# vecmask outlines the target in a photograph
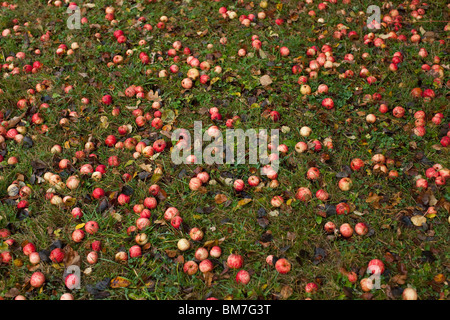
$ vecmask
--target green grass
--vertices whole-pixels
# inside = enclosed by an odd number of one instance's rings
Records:
[[[27,97],[27,90],[48,79],[52,88],[35,94],[37,109],[47,95],[50,107],[40,112],[50,130],[43,135],[28,114],[21,123],[35,144],[31,149],[7,139],[5,160],[1,163],[0,198],[0,228],[11,229],[16,245],[1,251],[11,251],[16,264],[0,264],[0,297],[16,286],[28,299],[58,299],[64,291],[63,268],[43,262],[37,267],[47,278],[44,288],[31,290],[25,285],[33,271],[20,246],[25,240],[34,243],[39,251],[47,248],[58,239],[80,254],[82,275],[82,289],[71,291],[76,299],[95,299],[85,286],[120,275],[131,281],[127,288],[107,289],[109,299],[203,299],[212,296],[222,299],[347,299],[343,287],[352,287],[354,299],[365,299],[359,283],[369,260],[376,258],[383,260],[388,270],[382,277],[382,290],[372,290],[373,299],[390,299],[388,288],[413,286],[421,299],[448,299],[448,284],[434,284],[433,277],[441,273],[448,277],[448,186],[437,186],[430,181],[430,189],[438,201],[436,217],[427,219],[428,228],[406,227],[401,221],[402,215],[411,216],[413,212],[425,213],[427,206],[419,201],[414,179],[407,171],[412,163],[421,176],[430,165],[416,159],[420,151],[430,162],[449,167],[448,148],[437,150],[433,147],[448,130],[448,86],[437,87],[421,67],[424,62],[432,65],[433,56],[440,56],[440,65],[448,65],[447,48],[437,42],[415,44],[387,39],[385,49],[363,44],[365,15],[355,18],[367,5],[361,1],[352,1],[351,5],[329,3],[327,11],[317,11],[317,3],[306,5],[304,11],[298,12],[296,1],[269,1],[268,17],[246,28],[237,20],[224,20],[217,10],[223,5],[241,15],[262,11],[257,0],[250,12],[238,1],[159,1],[155,3],[129,1],[116,7],[117,26],[105,20],[104,9],[114,2],[99,0],[82,15],[90,20],[79,31],[66,28],[66,9],[47,5],[47,1],[10,1],[19,5],[15,11],[0,7],[0,30],[14,27],[12,19],[18,18],[22,34],[0,38],[0,62],[20,51],[27,53],[24,61],[13,61],[17,67],[39,60],[45,66],[37,73],[6,76],[2,70],[0,105],[6,121],[21,114],[16,105],[19,99]],[[102,141],[124,124],[131,124],[133,131],[119,140],[131,137],[152,141],[169,138],[148,124],[139,129],[128,107],[137,106],[145,112],[153,113],[150,101],[127,97],[120,93],[133,84],[142,86],[145,91],[160,90],[164,112],[173,111],[178,114],[169,131],[179,127],[192,130],[194,121],[202,121],[204,130],[215,123],[224,131],[226,120],[236,115],[241,117],[234,127],[244,129],[290,127],[290,132],[280,134],[280,141],[289,147],[288,154],[281,157],[277,188],[245,189],[254,201],[238,208],[241,196],[223,182],[206,186],[206,192],[191,191],[188,186],[196,165],[174,165],[167,149],[155,160],[133,159],[133,151],[105,147]],[[143,251],[143,257],[120,264],[114,258],[116,253],[135,245],[134,236],[128,236],[126,231],[137,219],[132,207],[147,197],[150,180],[141,181],[134,175],[142,171],[140,164],[163,167],[163,177],[157,182],[167,195],[152,212],[152,226],[146,230],[151,246]],[[79,189],[56,191],[62,196],[76,197],[76,205],[55,207],[45,197],[49,183],[30,183],[30,177],[50,171],[59,174],[64,182],[85,163],[106,164],[111,155],[119,156],[121,163],[116,169],[109,167],[100,182],[83,176]],[[307,47],[331,45],[336,62],[342,63],[345,54],[354,53],[355,64],[344,63],[330,72],[321,69],[317,78],[308,81],[313,93],[322,82],[330,86],[329,94],[301,96],[298,76],[290,72],[296,57],[308,67]],[[178,40],[202,61],[213,56],[212,66],[221,65],[223,73],[206,72],[215,82],[209,87],[196,82],[191,90],[183,91],[180,84],[190,67],[185,63],[186,56],[180,53],[180,73],[159,79],[158,71],[167,70],[174,61],[164,53]],[[186,261],[194,259],[195,248],[220,238],[223,255],[214,261],[213,279],[210,284],[200,272],[193,276],[184,275],[178,255]],[[413,21],[408,8],[404,14],[404,24],[398,33],[410,37],[412,28],[436,32],[436,39],[446,39],[444,16],[448,9],[443,1],[433,1],[421,21]],[[121,216],[120,222],[109,212],[97,212],[98,202],[89,198],[95,186],[110,192],[119,192],[124,183],[121,177],[125,172],[134,177],[127,183],[134,191],[129,205],[110,207]],[[322,188],[330,194],[329,205],[347,201],[360,215],[320,217],[318,206],[323,203],[315,198],[306,203],[293,199],[300,186],[309,187],[313,193]],[[19,175],[34,190],[28,200],[30,216],[20,221],[15,205],[7,202],[7,188]],[[327,237],[322,227],[329,219],[336,224],[366,222],[374,232],[371,236]],[[217,181],[229,177],[246,180],[258,165],[201,165]],[[362,172],[352,172],[353,187],[348,193],[339,189],[336,174],[356,156],[367,162]],[[425,137],[414,136],[404,126],[414,124],[413,113],[424,109],[428,122],[437,111],[445,114],[441,126],[427,124]],[[74,172],[58,170],[58,161],[63,158],[74,159],[75,152],[83,149],[90,136],[96,146],[97,160],[76,160]],[[252,274],[250,283],[246,287],[235,282],[236,270],[225,270],[226,257],[234,251],[244,256],[244,268]],[[400,176],[394,180],[373,172],[370,158],[378,152],[393,160]],[[334,149],[323,148],[321,152],[295,153],[294,146],[299,141],[322,140],[332,136]],[[189,238],[188,229],[196,226],[205,230],[205,238],[185,253],[176,250],[179,238]],[[158,223],[168,206],[177,206],[187,227],[180,230]],[[72,242],[71,235],[77,224],[96,220],[101,227],[96,235],[87,235],[81,243]],[[289,259],[293,269],[283,276],[265,262],[270,254]],[[335,40],[332,36],[338,22],[359,33],[360,40]],[[410,92],[413,87],[432,88],[437,95],[430,103],[411,98]],[[101,240],[103,247],[96,265],[88,265],[86,258],[93,240]],[[362,103],[365,94],[380,93],[391,111],[382,115],[378,110],[379,102]],[[56,56],[56,49],[62,42],[68,46],[75,41],[81,46],[72,56]],[[392,57],[399,50],[406,58],[395,75],[387,69]],[[144,66],[139,59],[139,52],[158,53],[163,59]],[[371,86],[358,75],[362,64],[379,80]],[[267,58],[262,59],[251,46],[252,34],[258,35]],[[63,128],[59,123],[69,110],[78,112],[80,118]],[[352,284],[339,271],[340,266],[359,273],[358,283]],[[310,166],[318,166],[322,176],[317,182],[307,180],[305,175]],[[148,33],[132,26],[141,15],[154,27]],[[223,117],[222,121],[213,122],[205,110],[217,105]],[[280,111],[281,119],[276,124],[262,115],[266,109]],[[166,15],[173,30],[160,30],[155,26],[161,15]],[[314,264],[311,259],[317,246],[328,254],[322,262]],[[384,197],[378,208],[365,201],[371,192]],[[397,284],[394,279],[403,263],[408,275],[405,283]],[[116,29],[123,29],[128,43],[118,44],[112,34]],[[265,229],[257,221],[259,209],[264,207],[269,224]],[[319,290],[313,296],[305,292],[305,284],[319,281]],[[326,110],[320,104],[324,97],[333,97],[336,109]],[[80,206],[85,214],[79,222],[69,214],[74,206]],[[281,194],[286,202],[281,208],[273,208],[269,200]],[[407,110],[405,118],[392,117],[392,109],[399,105]],[[125,57],[121,66],[106,66],[117,53]],[[39,159],[48,166],[43,170],[34,171],[30,161]],[[267,87],[260,86],[259,77],[269,74],[274,83]],[[113,106],[103,106],[100,98],[107,93],[113,95]],[[341,79],[337,76],[349,68],[356,74],[352,79]],[[367,124],[361,112],[378,116],[375,124]],[[218,193],[227,195],[229,202],[215,204],[214,197]],[[289,57],[280,57],[278,46],[288,46],[291,53]],[[422,259],[424,250],[432,252],[436,260],[428,263]],[[313,133],[307,138],[300,136],[301,126],[309,126]],[[51,154],[50,149],[55,143],[64,147],[61,154]],[[422,46],[430,55],[423,61],[416,55]],[[50,42],[44,43],[38,39],[47,31],[51,32]],[[285,285],[292,287],[292,295],[284,296],[280,293]],[[10,166],[6,161],[11,156],[19,157],[18,165]],[[260,241],[263,234],[270,231],[273,239],[266,243]],[[237,51],[246,46],[248,57],[237,57]],[[398,260],[386,261],[385,252],[398,255]],[[80,101],[84,96],[92,102],[84,110]],[[122,109],[118,118],[110,114],[114,106]],[[300,17],[295,21],[287,21],[294,10]],[[286,21],[281,27],[273,23],[279,16]],[[75,88],[67,95],[62,88],[69,84]],[[107,117],[108,127],[99,126],[101,117]],[[307,15],[308,10],[316,10],[316,19]],[[227,46],[220,45],[219,39],[227,36]],[[366,61],[360,57],[364,51],[371,55]],[[448,69],[444,68],[443,82],[447,81]],[[148,42],[144,47],[137,44],[142,38]],[[42,51],[39,57],[33,53],[36,48]],[[325,24],[317,23],[317,18],[324,18]],[[320,161],[326,153],[330,160]],[[125,56],[130,48],[134,55]],[[391,29],[377,31],[382,35]],[[208,30],[202,37],[196,33]],[[345,16],[336,12],[345,9]]]

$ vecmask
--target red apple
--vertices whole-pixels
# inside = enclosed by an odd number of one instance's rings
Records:
[[[36,251],[36,249],[35,245],[31,243],[27,243],[23,248],[23,253],[28,256],[29,255],[34,252]]]
[[[284,258],[281,258],[277,260],[275,264],[275,268],[279,273],[284,274],[288,273],[291,269],[291,265],[289,261],[288,260]]]
[[[78,229],[74,231],[73,230],[72,236],[72,240],[77,243],[81,242],[84,238],[85,234],[83,230],[82,229]]]
[[[301,201],[305,202],[309,201],[312,197],[312,194],[309,188],[304,187],[300,187],[297,191],[295,195],[296,199],[300,200]]]
[[[94,234],[98,231],[99,227],[98,223],[95,221],[88,221],[85,225],[85,229],[88,234]]]
[[[50,258],[53,262],[57,263],[61,263],[63,261],[65,254],[63,250],[59,248],[56,248],[52,250],[50,254]]]
[[[383,273],[385,269],[384,263],[381,260],[377,259],[372,259],[368,264],[368,268],[367,266],[368,271],[372,274],[383,274]]]
[[[250,281],[250,274],[245,270],[241,270],[237,273],[236,277],[236,281],[237,283],[241,283],[245,285],[249,283]]]
[[[243,190],[245,185],[244,181],[240,179],[236,179],[238,180],[235,180],[233,184],[234,188],[237,192],[239,192]]]
[[[327,232],[329,234],[335,233],[334,232],[336,228],[336,227],[335,223],[334,223],[330,221],[326,222],[328,223],[325,223],[324,228],[325,232]]]
[[[243,263],[243,258],[241,255],[237,254],[230,254],[227,259],[227,264],[230,269],[238,269],[242,267]]]
[[[201,261],[199,265],[199,270],[203,273],[211,272],[213,269],[213,263],[208,259],[204,259],[206,260]]]
[[[197,241],[201,241],[203,239],[204,233],[202,230],[196,227],[195,227],[190,230],[189,234],[192,240]]]
[[[138,257],[142,255],[142,250],[140,246],[136,245],[132,246],[129,250],[129,254],[131,258],[133,258]]]
[[[103,189],[101,188],[95,188],[92,193],[92,197],[96,199],[99,199],[105,196],[105,193]]]
[[[198,264],[194,261],[190,260],[192,261],[188,261],[183,265],[183,269],[184,273],[188,274],[189,275],[194,275],[198,270]]]
[[[313,293],[317,292],[318,288],[317,284],[312,282],[307,284],[306,283],[305,290],[308,293],[314,294]]]
[[[353,232],[353,230],[349,223],[345,223],[341,225],[339,230],[341,234],[344,238],[350,238],[352,236]]]
[[[35,288],[39,288],[40,287],[44,284],[45,280],[45,277],[43,273],[41,272],[34,272],[31,277],[30,280],[30,285]]]
[[[209,255],[214,258],[219,258],[221,256],[222,252],[221,248],[218,246],[213,246],[210,250]]]
[[[368,227],[365,223],[361,222],[355,225],[355,231],[357,234],[362,236],[367,234],[368,232]]]
[[[344,215],[349,213],[350,211],[350,206],[346,203],[345,202],[341,202],[336,205],[336,211],[337,215]]]

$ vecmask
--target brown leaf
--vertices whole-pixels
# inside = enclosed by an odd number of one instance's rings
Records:
[[[185,260],[183,255],[179,255],[175,260],[175,262],[180,264],[184,264]]]
[[[395,259],[393,255],[389,252],[386,252],[384,256],[385,261],[388,263],[392,263]]]
[[[384,198],[383,197],[373,193],[370,193],[368,198],[366,198],[366,203],[370,203],[371,206],[375,209],[379,209],[381,207],[379,203],[380,200]]]
[[[391,197],[391,206],[394,207],[396,206],[401,202],[402,198],[402,194],[403,193],[399,192],[395,194]]]
[[[225,196],[227,195],[221,194],[217,194],[215,197],[215,203],[217,204],[221,204],[228,200],[229,199]]]
[[[407,276],[405,275],[395,275],[392,279],[392,281],[398,284],[402,285],[406,283]]]
[[[390,299],[392,300],[396,300],[395,296],[393,295],[391,287],[388,285],[386,285],[385,292],[386,292],[386,296]]]
[[[267,228],[267,226],[268,226],[270,222],[269,221],[266,217],[259,217],[261,218],[257,218],[257,221],[258,225],[262,227],[263,228]]]
[[[167,194],[162,188],[158,193],[156,197],[159,199],[157,200],[163,201],[167,198]]]
[[[260,80],[261,85],[266,86],[270,85],[271,83],[272,85],[272,80],[270,76],[269,75],[265,75],[261,77]]]
[[[4,297],[9,298],[13,298],[20,294],[19,290],[18,289],[14,287],[15,288],[12,288],[5,293]]]
[[[361,297],[365,300],[372,300],[373,298],[373,294],[368,292],[366,292],[362,294]]]
[[[140,168],[147,172],[151,173],[153,171],[152,167],[153,166],[149,164],[145,164],[143,163],[139,165]]]
[[[207,287],[210,287],[212,284],[212,282],[214,275],[212,272],[206,272],[205,274],[204,272],[205,283]]]
[[[446,201],[444,201],[442,205],[443,208],[449,213],[450,213],[450,202]],[[442,197],[441,201],[443,199]]]
[[[69,266],[74,265],[80,267],[81,263],[81,259],[77,251],[73,250],[69,245],[66,245],[63,250],[65,254],[64,259],[63,261],[66,268]]]
[[[150,101],[154,101],[158,102],[163,100],[159,97],[159,95],[158,91],[154,92],[152,91],[154,90],[151,90],[147,93],[146,98],[146,99]]]
[[[397,267],[398,270],[401,274],[406,275],[408,273],[407,270],[406,265],[403,263],[399,263]]]
[[[291,241],[294,241],[296,239],[297,235],[296,233],[292,232],[288,232],[287,235],[287,239]]]
[[[163,135],[170,139],[172,138],[172,132],[171,134],[170,130],[164,130],[169,128],[167,127],[172,127],[170,126],[164,126],[160,132]]]
[[[165,250],[166,253],[169,258],[175,258],[173,257],[177,256],[177,251],[175,250]]]
[[[19,116],[17,116],[8,121],[6,128],[7,129],[11,128],[17,125],[22,119],[26,114],[26,112],[25,112]]]
[[[285,285],[281,290],[281,292],[280,292],[283,299],[287,299],[293,294],[293,290],[289,285]]]
[[[154,223],[157,224],[161,225],[165,225],[168,223],[164,220],[163,219],[159,220],[155,220]]]

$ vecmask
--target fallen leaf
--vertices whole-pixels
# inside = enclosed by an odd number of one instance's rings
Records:
[[[128,287],[131,283],[131,281],[125,278],[118,276],[114,278],[110,281],[110,287],[113,288],[124,288]]]
[[[228,200],[227,199],[226,195],[222,194],[217,194],[215,197],[215,203],[217,204],[221,204]]]
[[[420,227],[425,223],[427,219],[424,216],[418,215],[411,217],[411,220],[414,225]]]
[[[261,85],[266,86],[270,85],[271,83],[272,85],[272,80],[270,76],[269,75],[265,75],[263,76],[259,79],[261,84]]]
[[[282,287],[281,292],[280,292],[283,299],[288,299],[293,293],[293,289],[288,285],[286,285]]]
[[[245,198],[241,200],[240,200],[237,205],[233,210],[234,211],[247,204],[253,200],[250,198]]]

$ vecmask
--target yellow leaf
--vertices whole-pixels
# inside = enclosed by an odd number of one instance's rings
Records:
[[[109,196],[109,200],[110,198],[111,200],[115,198],[116,197],[118,192],[116,191],[112,192]]]
[[[162,174],[153,174],[151,178],[150,183],[153,184],[157,182],[162,178]]]
[[[213,84],[219,80],[221,79],[219,77],[215,77],[211,79],[210,84]]]
[[[118,276],[114,278],[113,278],[110,283],[110,287],[113,288],[124,288],[128,287],[131,283],[131,281],[125,278]]]
[[[132,165],[134,162],[134,160],[130,160],[126,162],[125,167]]]
[[[54,263],[53,262],[52,267],[58,270],[60,270],[64,268],[64,264],[62,263],[57,264],[59,263]]]
[[[77,201],[76,198],[75,198],[69,197],[71,198],[66,199],[64,203],[66,207],[70,207],[75,205],[76,201]]]
[[[282,3],[278,3],[276,6],[277,10],[280,11],[282,10],[283,6],[283,4]]]
[[[213,246],[218,245],[218,241],[217,239],[215,240],[209,240],[204,243],[204,247],[208,247],[206,248],[210,247],[209,248]]]
[[[416,215],[411,218],[411,222],[416,226],[420,227],[426,222],[426,218],[420,215]]]
[[[253,200],[249,198],[245,198],[245,199],[240,200],[237,205],[233,210],[234,211],[247,204]]]
[[[286,201],[286,205],[290,206],[293,200],[294,199],[289,199]]]
[[[122,215],[121,215],[118,213],[114,211],[114,212],[111,213],[111,216],[116,220],[120,222],[121,220],[122,222]]]
[[[58,229],[54,231],[54,235],[57,237],[60,237],[61,229]]]
[[[85,223],[80,223],[82,224],[78,224],[75,228],[76,230],[81,229],[85,226]]]

